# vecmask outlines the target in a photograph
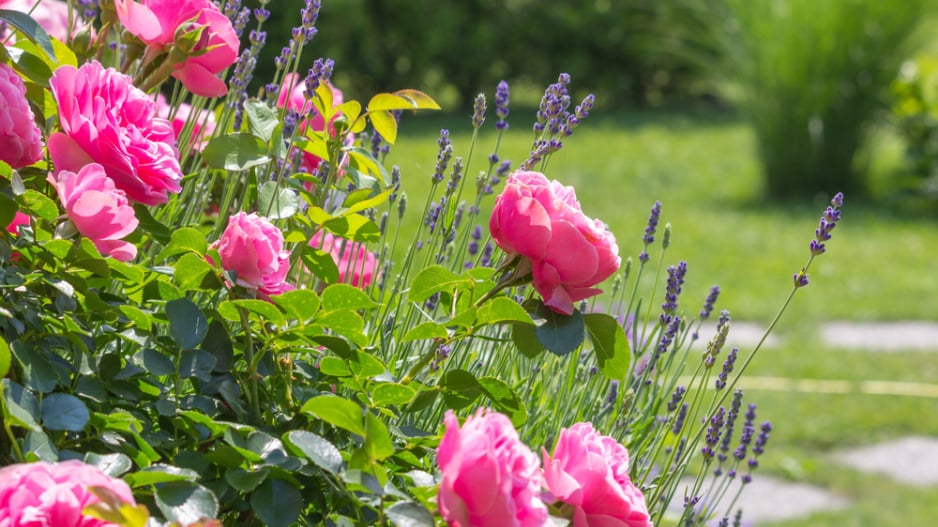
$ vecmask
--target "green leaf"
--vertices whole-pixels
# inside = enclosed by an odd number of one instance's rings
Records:
[[[202,343],[201,348],[212,355],[215,359],[215,364],[214,371],[219,372],[227,372],[231,369],[234,359],[233,346],[224,323],[216,319],[211,322],[206,336]]]
[[[70,252],[67,258],[70,260],[73,265],[92,272],[104,278],[110,278],[110,268],[104,258],[90,240],[86,238],[80,238],[73,244]]]
[[[269,527],[288,527],[294,524],[304,505],[303,497],[298,489],[284,480],[276,478],[267,478],[252,494],[250,499],[251,507],[258,518]]]
[[[212,372],[215,368],[216,360],[214,356],[206,351],[199,349],[195,350],[184,350],[179,360],[179,373],[182,378],[195,377],[205,381],[210,381],[212,377]]]
[[[392,405],[397,405],[406,404],[413,400],[416,395],[416,390],[409,386],[397,383],[381,383],[376,386],[372,392],[372,400],[375,406],[382,407],[386,407]]]
[[[436,338],[449,338],[449,333],[445,327],[435,322],[425,322],[414,327],[407,331],[401,339],[400,342],[406,342],[414,340],[422,340]]]
[[[155,219],[147,206],[142,204],[134,204],[135,215],[139,222],[138,229],[148,233],[158,242],[162,244],[167,244],[171,242],[171,236],[173,232],[165,225]]]
[[[299,289],[290,291],[272,297],[273,302],[279,306],[289,315],[301,322],[309,321],[318,312],[320,305],[320,298],[314,291],[306,289]]]
[[[432,514],[420,504],[410,501],[399,501],[385,509],[385,513],[392,524],[396,527],[434,527],[435,523]]]
[[[150,375],[157,376],[173,375],[176,371],[172,360],[156,350],[148,348],[141,351],[135,354],[132,359],[134,363],[147,371]]]
[[[127,475],[125,478],[131,487],[136,488],[164,483],[177,482],[195,482],[199,477],[199,473],[193,470],[164,464],[154,464],[133,473]]]
[[[623,379],[628,374],[632,354],[626,334],[615,318],[610,315],[602,313],[592,313],[583,316],[586,329],[593,344],[600,370],[610,379]]]
[[[7,410],[11,424],[37,432],[43,432],[38,423],[40,416],[39,403],[34,394],[17,383],[8,379],[4,378],[0,380],[0,386],[2,386],[2,394]]]
[[[78,432],[83,431],[90,419],[90,412],[84,403],[73,395],[58,393],[54,393],[45,397],[42,402],[42,421],[46,429],[56,431],[60,430]]]
[[[462,369],[455,369],[447,372],[441,380],[441,386],[443,390],[444,399],[448,407],[454,410],[458,410],[472,404],[484,390],[475,377],[467,371]]]
[[[349,166],[346,174],[354,176],[355,171],[366,174],[371,174],[383,182],[387,182],[389,178],[388,174],[383,164],[378,161],[369,151],[359,146],[353,146],[342,149],[349,155]],[[359,176],[353,178],[358,188],[374,187],[374,190],[379,190],[372,180],[371,184],[363,177]]]
[[[205,235],[197,229],[185,227],[172,232],[169,244],[157,255],[155,261],[162,261],[169,257],[180,254],[191,252],[204,257],[208,249],[208,245]]]
[[[9,226],[13,220],[18,209],[15,200],[8,195],[0,193],[0,225]]]
[[[226,300],[219,306],[218,311],[222,316],[229,320],[236,321],[240,321],[240,316],[238,308],[244,309],[262,322],[269,322],[281,326],[285,324],[285,319],[283,315],[276,306],[266,301],[253,299],[240,299],[236,300]]]
[[[399,97],[409,100],[414,108],[419,109],[440,110],[441,108],[437,102],[431,97],[425,93],[414,89],[404,89],[393,92],[393,94]]]
[[[397,121],[389,111],[379,111],[369,108],[368,117],[376,131],[390,144],[394,144],[396,140],[398,124]]]
[[[324,311],[354,310],[371,309],[379,306],[364,292],[358,288],[348,284],[334,284],[327,287],[322,293],[322,306]]]
[[[344,209],[341,214],[342,215],[357,213],[368,209],[377,207],[388,200],[392,190],[387,190],[372,197],[372,189],[359,189],[350,193],[346,198],[343,204]]]
[[[299,430],[294,430],[284,435],[284,443],[295,453],[303,455],[318,467],[332,474],[340,473],[343,463],[341,453],[332,443],[320,436],[311,432]]]
[[[477,319],[477,324],[490,324],[500,322],[520,322],[534,325],[532,318],[523,307],[514,300],[504,296],[499,296],[490,300],[478,308]]]
[[[310,399],[301,407],[301,412],[310,414],[328,423],[361,436],[365,436],[365,429],[362,422],[362,408],[356,403],[347,399],[331,395],[320,395]]]
[[[21,32],[31,41],[38,45],[48,56],[53,61],[57,61],[57,59],[52,43],[47,33],[34,19],[25,13],[4,9],[0,9],[0,20],[4,21]]]
[[[401,110],[409,110],[416,109],[415,103],[410,99],[395,94],[387,93],[377,93],[368,101],[367,109],[369,112],[376,111]]]
[[[321,250],[305,244],[301,248],[300,257],[307,269],[317,277],[327,283],[333,283],[337,282],[339,277],[338,268],[330,253]]]
[[[51,392],[58,384],[59,378],[52,366],[51,359],[46,351],[35,348],[23,341],[17,340],[12,343],[12,352],[22,367],[23,373],[22,381],[29,389],[41,393]]]
[[[141,266],[134,264],[120,261],[113,258],[106,259],[108,265],[113,272],[123,277],[128,282],[135,283],[139,283],[143,281],[145,276],[144,270]]]
[[[151,330],[152,326],[150,315],[142,310],[134,306],[124,304],[119,306],[118,305],[118,310],[131,322],[137,327],[147,332]]]
[[[258,202],[257,209],[267,217],[271,219],[285,219],[294,215],[299,210],[299,200],[297,195],[293,190],[281,186],[275,181],[267,181],[261,187],[258,194]]]
[[[12,360],[12,354],[9,345],[5,339],[0,338],[0,378],[5,378],[8,372],[9,372]]]
[[[257,488],[267,477],[270,469],[264,468],[257,470],[249,470],[239,467],[234,467],[225,471],[224,478],[227,483],[237,490],[244,493],[251,492]]]
[[[24,193],[17,197],[26,210],[33,216],[37,217],[50,222],[54,222],[59,215],[58,205],[51,199],[42,193],[28,188]]]
[[[413,280],[408,297],[408,301],[421,302],[438,292],[451,290],[463,285],[470,285],[470,282],[465,278],[455,274],[444,267],[439,265],[432,265],[422,270]]]
[[[251,98],[243,103],[243,107],[247,116],[250,133],[268,143],[279,121],[275,110],[265,103],[255,98]]]
[[[568,354],[578,348],[585,339],[585,325],[582,316],[578,310],[574,310],[573,314],[569,316],[556,313],[539,301],[536,310],[536,315],[542,318],[546,321],[533,329],[540,344],[553,353],[562,356]]]
[[[387,426],[374,414],[367,412],[365,415],[365,431],[364,448],[371,460],[376,461],[380,461],[394,454],[394,447]]]
[[[338,377],[344,377],[351,376],[352,373],[345,361],[337,357],[327,356],[320,359],[319,369],[323,374]]]
[[[84,457],[84,462],[97,468],[109,476],[116,478],[120,477],[132,468],[132,463],[129,457],[121,453],[103,454],[99,454],[92,452],[87,452]]]
[[[213,138],[205,147],[202,154],[206,163],[212,168],[234,171],[246,170],[252,167],[268,163],[270,159],[266,142],[251,134],[243,133],[234,133]]]
[[[516,347],[522,354],[531,359],[535,358],[545,351],[544,347],[540,343],[535,332],[535,327],[531,325],[519,323],[512,323],[512,333],[511,338]]]
[[[380,230],[376,224],[365,216],[355,214],[345,216],[332,218],[324,223],[322,227],[337,235],[358,242],[371,242],[378,241],[380,237]]]
[[[182,290],[190,291],[195,290],[212,290],[217,288],[222,284],[215,275],[213,267],[206,261],[204,256],[200,256],[193,253],[187,253],[180,257],[177,261],[174,266],[173,282]]]
[[[495,377],[483,377],[478,379],[478,383],[483,389],[485,393],[492,401],[495,409],[509,416],[510,419],[515,427],[519,427],[523,425],[527,419],[527,410],[524,401],[513,391],[509,385],[500,379]]]
[[[180,298],[166,303],[166,313],[169,320],[171,334],[173,339],[180,348],[184,350],[194,349],[201,343],[208,331],[208,322],[204,313],[191,301],[186,298]]]
[[[362,331],[364,327],[364,322],[361,316],[354,311],[342,310],[338,311],[319,312],[315,321],[316,324],[329,329],[344,336],[357,343],[362,341]]]
[[[176,522],[182,525],[190,525],[204,518],[217,518],[219,507],[218,499],[210,490],[196,483],[179,481],[166,483],[157,487],[155,495],[155,503],[167,520]]]

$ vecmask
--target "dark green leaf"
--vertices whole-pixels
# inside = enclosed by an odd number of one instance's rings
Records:
[[[296,430],[287,433],[284,437],[284,441],[290,446],[294,447],[293,449],[296,453],[301,454],[307,458],[314,464],[324,470],[332,474],[337,474],[341,469],[343,463],[340,451],[330,442],[318,435],[307,431]]]
[[[600,370],[610,379],[623,379],[628,374],[631,356],[631,350],[626,334],[615,318],[610,315],[601,313],[583,315],[584,323],[594,347]]]
[[[119,453],[106,454],[100,455],[93,452],[87,452],[84,457],[84,462],[94,466],[109,476],[116,478],[120,477],[132,468],[132,462],[126,455]]]
[[[182,525],[190,525],[204,518],[217,518],[219,507],[218,500],[212,492],[197,483],[180,481],[167,483],[157,487],[155,498],[156,504],[167,520],[177,522]]]
[[[578,348],[585,339],[585,326],[582,315],[576,309],[570,317],[555,312],[539,302],[536,311],[536,315],[543,318],[545,322],[534,329],[535,335],[542,346],[553,353],[562,356],[568,354]]]
[[[234,358],[233,346],[225,326],[220,320],[213,320],[209,326],[208,332],[202,343],[201,348],[212,355],[215,359],[214,371],[219,372],[228,372],[232,365]]]
[[[512,341],[517,349],[524,355],[529,358],[535,358],[546,350],[539,342],[536,335],[534,326],[520,323],[512,323]]]
[[[472,404],[484,390],[475,377],[467,371],[462,369],[455,369],[447,372],[441,380],[441,385],[443,389],[443,394],[448,408],[458,410]]]
[[[252,493],[250,501],[252,509],[259,519],[269,527],[288,527],[294,524],[304,505],[303,498],[299,490],[289,483],[281,479],[268,478]]]
[[[136,488],[163,483],[180,482],[195,482],[199,477],[199,473],[193,470],[164,464],[154,464],[140,470],[127,475],[125,478],[130,486]]]
[[[200,349],[196,350],[184,350],[180,358],[179,371],[181,377],[185,378],[190,377],[195,377],[205,381],[211,380],[212,376],[212,372],[216,364],[216,360],[213,355],[203,350]]]
[[[294,215],[299,210],[299,200],[297,195],[293,190],[283,187],[275,181],[267,181],[261,187],[258,194],[258,202],[257,209],[265,216],[271,219],[285,219]]]
[[[392,524],[396,527],[434,527],[435,523],[433,517],[429,511],[418,503],[407,501],[400,501],[395,503],[386,509],[385,513]]]
[[[84,403],[73,395],[60,393],[54,393],[45,397],[42,402],[42,419],[44,427],[49,430],[82,431],[90,420],[89,410]]]
[[[243,133],[235,133],[213,138],[205,147],[203,151],[203,158],[208,165],[213,168],[234,171],[245,170],[252,167],[268,163],[270,159],[268,153],[266,142],[251,134]]]
[[[309,399],[300,410],[304,413],[308,413],[333,425],[361,436],[365,436],[365,430],[362,418],[362,409],[357,403],[340,397],[329,395],[321,395]]]
[[[39,46],[47,55],[52,61],[57,62],[57,58],[49,36],[43,28],[31,17],[25,13],[11,10],[0,9],[0,19],[1,19],[24,34],[29,40]]]
[[[151,375],[158,376],[173,375],[175,372],[175,367],[171,359],[156,350],[148,348],[137,353],[133,358],[133,362],[145,370]]]
[[[225,471],[224,478],[227,483],[239,491],[246,493],[253,491],[266,479],[269,473],[269,469],[263,468],[258,470],[250,471],[240,467],[234,467]]]
[[[2,386],[3,396],[11,422],[11,424],[37,432],[43,432],[38,423],[40,419],[40,412],[39,403],[34,394],[17,383],[9,379],[3,378],[0,382]]]
[[[408,296],[408,300],[416,302],[424,301],[434,294],[443,291],[451,290],[464,285],[471,285],[467,278],[455,274],[444,267],[439,265],[432,265],[422,270],[413,280]]]
[[[515,427],[519,427],[523,425],[527,418],[527,410],[524,401],[513,391],[509,385],[500,379],[493,377],[483,377],[478,379],[478,382],[488,397],[492,400],[494,408],[498,411],[508,415]]]
[[[178,346],[184,350],[194,349],[202,342],[208,330],[208,321],[204,313],[191,301],[186,298],[180,298],[166,303],[166,313],[169,320],[171,335]]]
[[[12,350],[23,370],[23,382],[29,389],[41,393],[49,393],[58,385],[59,379],[53,367],[48,353],[34,348],[26,342],[18,340],[13,342]]]
[[[170,244],[172,231],[166,226],[155,219],[146,205],[138,203],[134,205],[135,215],[139,222],[138,229],[148,232],[156,241],[162,244]]]
[[[370,309],[379,306],[367,294],[360,289],[348,284],[334,284],[327,287],[322,293],[322,307],[325,311]]]

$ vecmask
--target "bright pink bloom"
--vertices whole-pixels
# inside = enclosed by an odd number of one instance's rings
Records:
[[[123,261],[132,260],[136,255],[137,249],[135,245],[121,240],[134,231],[138,224],[134,210],[129,204],[124,192],[116,188],[114,182],[107,176],[103,167],[95,162],[85,166],[76,173],[65,170],[59,171],[56,176],[49,174],[48,181],[54,185],[69,218],[79,233],[92,241],[101,254]]]
[[[52,134],[48,141],[48,147],[57,170],[77,171],[82,167],[93,162],[101,164],[118,189],[123,190],[129,199],[148,205],[166,203],[168,192],[179,193],[182,173],[179,165],[172,126],[167,120],[156,117],[156,106],[151,97],[133,86],[130,78],[93,60],[77,69],[71,66],[62,66],[55,70],[50,81],[52,92],[58,104],[62,132]]]
[[[42,158],[42,138],[41,133],[35,122],[34,117],[27,100],[25,86],[19,75],[12,68],[0,62],[0,108],[4,108],[0,115],[0,159],[15,168],[19,168],[30,165]]]
[[[97,527],[114,525],[82,514],[83,508],[100,501],[87,489],[93,486],[107,488],[121,500],[130,504],[135,504],[130,488],[124,481],[110,477],[95,467],[76,460],[71,460],[54,464],[43,462],[10,465],[0,469],[0,527]]]
[[[115,0],[114,4],[121,23],[129,31],[157,53],[165,51],[175,43],[177,34],[196,31],[200,28],[205,28],[199,40],[182,61],[174,64],[172,76],[178,79],[191,93],[206,97],[219,97],[227,93],[227,85],[217,75],[234,63],[237,58],[240,42],[229,19],[209,0],[143,0],[143,4],[130,0]]]
[[[354,242],[335,236],[330,232],[318,231],[309,241],[309,246],[329,252],[338,269],[340,282],[363,288],[371,284],[377,269],[377,260],[375,254],[368,251],[363,244]]]
[[[10,234],[14,235],[18,235],[18,227],[21,225],[29,225],[32,219],[27,214],[17,211],[14,216],[13,220],[7,225],[7,230]]]
[[[178,146],[186,142],[192,142],[192,151],[201,151],[215,130],[216,124],[214,113],[207,111],[198,112],[193,118],[193,107],[186,103],[181,103],[175,106],[175,112],[173,107],[169,105],[166,99],[162,94],[158,94],[156,102],[158,117],[170,120]],[[186,124],[190,119],[194,119],[191,134],[183,139],[181,135]]]
[[[452,527],[496,526],[511,527],[532,527],[545,525],[548,517],[547,508],[539,497],[543,481],[536,454],[521,442],[515,429],[505,415],[481,409],[474,415],[468,418],[461,428],[453,411],[448,411],[445,417],[446,429],[437,451],[437,460],[442,476],[438,496],[439,509],[443,518]]]
[[[312,101],[306,99],[306,85],[303,79],[297,73],[286,73],[278,99],[277,106],[296,111],[301,121],[298,125],[298,130],[302,133],[308,131],[323,132],[326,128],[325,119],[316,108]],[[314,173],[323,159],[315,155],[304,151],[301,159],[300,170],[309,173]],[[327,81],[325,82],[332,92],[333,106],[338,106],[344,103],[343,92]],[[349,133],[346,137],[345,143],[350,145],[354,138],[354,134]],[[336,132],[331,121],[329,127],[329,134],[334,137]],[[347,158],[343,160],[343,164],[347,164]]]
[[[598,220],[592,220],[583,214],[573,188],[564,186],[556,181],[549,181],[539,172],[517,171],[510,175],[503,192],[496,200],[490,220],[490,232],[496,243],[511,257],[519,255],[530,262],[535,289],[542,295],[545,304],[555,312],[570,315],[574,310],[574,303],[603,292],[593,286],[606,279],[618,269],[621,261],[613,234]]]
[[[66,2],[59,0],[0,0],[0,9],[4,9],[28,13],[32,10],[31,17],[51,36],[64,42],[68,37],[68,6]]]
[[[549,459],[547,451],[543,451],[545,481],[550,493],[557,500],[573,507],[573,527],[653,527],[644,498],[639,488],[634,485],[628,476],[629,453],[618,441],[596,432],[590,423],[582,422],[560,431],[553,457]]]
[[[259,216],[255,213],[249,214],[239,212],[229,218],[229,222],[220,239],[212,244],[211,248],[217,249],[221,258],[221,265],[225,270],[234,271],[238,285],[257,291],[259,297],[266,298],[294,289],[294,285],[284,282],[289,269],[289,259],[290,253],[283,248],[284,242],[282,232],[266,218]]]

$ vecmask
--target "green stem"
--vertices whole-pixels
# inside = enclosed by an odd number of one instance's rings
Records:
[[[247,372],[250,403],[251,421],[255,423],[259,422],[260,415],[257,374],[257,363],[254,358],[253,341],[253,337],[247,311],[239,305],[238,310],[246,339],[246,344],[244,352],[247,365]]]
[[[1,392],[0,395],[0,413],[3,417],[3,427],[6,433],[7,437],[9,437],[15,456],[18,462],[25,462],[26,460],[24,455],[12,431],[10,417],[7,410],[5,398]]]

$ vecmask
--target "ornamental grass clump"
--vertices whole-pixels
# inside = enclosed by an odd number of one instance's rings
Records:
[[[736,384],[758,349],[723,351],[732,320],[725,310],[712,322],[720,290],[714,285],[705,299],[687,299],[685,284],[697,280],[692,263],[670,259],[671,225],[658,229],[665,208],[656,201],[643,236],[616,237],[549,165],[593,109],[592,95],[573,105],[566,73],[545,91],[528,153],[500,149],[510,113],[509,84],[498,83],[491,111],[484,93],[475,98],[469,145],[456,144],[441,130],[434,167],[411,175],[384,163],[411,113],[440,108],[431,96],[411,88],[373,95],[362,103],[344,86],[333,86],[331,59],[302,59],[315,34],[319,2],[305,2],[300,24],[258,93],[248,93],[269,10],[191,1],[174,11],[167,2],[126,0],[73,11],[73,24],[96,28],[96,39],[58,38],[23,12],[0,11],[14,37],[4,44],[0,92],[25,124],[4,128],[4,141],[23,146],[0,164],[0,342],[0,504],[3,525],[331,525],[460,526],[503,525],[700,525],[738,515],[727,481],[750,481],[770,434]],[[830,242],[844,200],[839,193],[821,218],[805,267],[795,275],[791,297],[807,284],[807,271]],[[431,182],[428,195],[408,200],[408,182],[421,176]],[[420,218],[414,234],[401,234],[407,214]],[[230,33],[249,37],[244,48],[231,49]],[[717,327],[710,342],[698,342],[704,324]],[[46,113],[28,118],[26,107]]]

